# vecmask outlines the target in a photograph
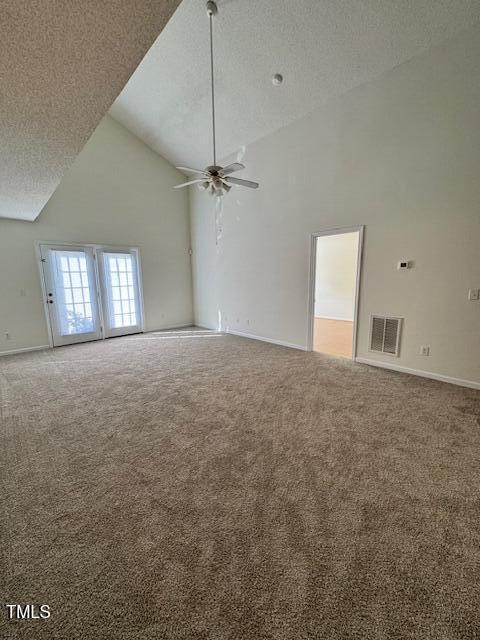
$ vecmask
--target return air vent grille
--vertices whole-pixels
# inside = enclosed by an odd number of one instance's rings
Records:
[[[372,351],[384,353],[389,355],[398,356],[399,352],[400,338],[400,334],[402,322],[401,318],[378,316],[372,316],[370,330],[370,350]]]

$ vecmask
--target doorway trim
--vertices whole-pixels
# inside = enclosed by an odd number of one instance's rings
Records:
[[[307,351],[313,351],[314,328],[315,294],[316,260],[317,237],[339,235],[349,233],[358,232],[357,269],[356,278],[353,329],[352,352],[352,361],[356,361],[357,355],[358,311],[359,311],[359,298],[361,282],[364,232],[365,225],[355,225],[357,226],[330,228],[311,233],[310,238],[310,255],[309,278],[308,305],[307,347]]]

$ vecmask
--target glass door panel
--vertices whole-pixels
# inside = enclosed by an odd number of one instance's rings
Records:
[[[135,251],[111,251],[103,250],[99,252],[100,274],[102,289],[102,295],[105,306],[105,333],[106,337],[123,335],[141,332],[142,328],[139,277],[137,256]]]
[[[76,343],[99,339],[101,335],[101,326],[97,301],[97,293],[93,249],[88,247],[76,247],[48,245],[41,245],[41,253],[46,290],[46,303],[48,310],[54,346]]]

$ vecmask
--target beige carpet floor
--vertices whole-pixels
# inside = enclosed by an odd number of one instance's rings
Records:
[[[36,640],[154,640],[467,639],[480,638],[480,392],[355,364],[349,361],[229,336],[187,333],[135,336],[0,359],[2,508],[0,515],[4,565],[0,575],[1,602],[50,604],[51,619],[9,622],[2,605],[0,631],[6,638]]]

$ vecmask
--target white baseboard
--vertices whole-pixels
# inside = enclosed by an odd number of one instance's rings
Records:
[[[265,337],[253,334],[243,332],[230,329],[226,328],[225,333],[234,335],[246,338],[265,342],[296,349],[305,351],[307,350],[305,346]]]
[[[180,329],[193,327],[196,326],[192,323],[187,323],[189,324],[169,325],[163,327],[151,330],[146,330],[142,332],[146,334],[160,331],[164,331]]]
[[[352,319],[339,317],[329,316],[320,316],[316,315],[313,317],[320,319],[333,320],[337,321],[348,322],[352,323],[355,321]]]
[[[4,351],[0,351],[0,356],[14,355],[15,354],[30,352],[48,349],[52,348],[48,344],[46,345],[42,345],[38,346],[30,347],[15,349]]]
[[[456,385],[480,390],[480,382],[472,381],[421,370],[406,367],[394,364],[381,362],[361,357],[356,357],[355,362],[359,363],[409,374],[427,378]]]

